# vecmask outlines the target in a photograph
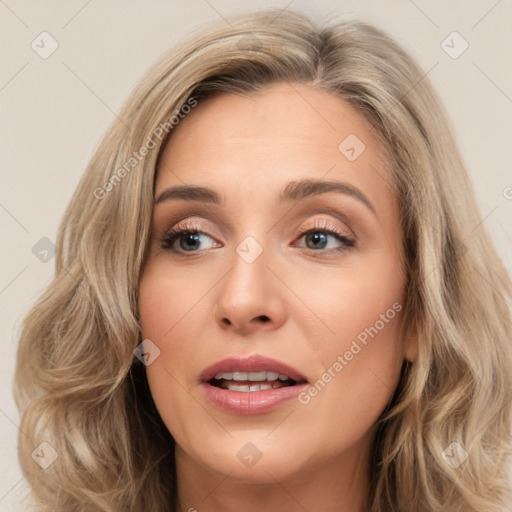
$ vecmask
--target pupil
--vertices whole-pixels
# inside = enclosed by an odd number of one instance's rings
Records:
[[[321,247],[321,248],[325,247],[326,243],[326,235],[322,233],[314,233],[309,235],[311,240],[313,240],[315,244],[313,248]],[[316,243],[319,242],[320,240],[320,243]]]
[[[195,232],[197,233],[190,233],[181,238],[180,244],[181,248],[185,250],[190,249],[190,247],[186,247],[185,244],[192,240],[192,249],[195,249],[197,245],[199,242],[199,237],[200,239],[199,233]]]

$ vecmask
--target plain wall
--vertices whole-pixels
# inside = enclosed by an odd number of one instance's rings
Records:
[[[0,283],[2,356],[0,362],[0,511],[11,512],[26,509],[19,501],[27,486],[18,465],[16,450],[19,417],[12,397],[12,382],[20,318],[52,278],[54,262],[50,252],[45,263],[32,252],[55,241],[58,223],[89,159],[111,121],[140,77],[159,56],[192,30],[241,10],[239,2],[222,0],[136,1],[6,1],[0,2],[0,36],[3,50],[0,76],[1,130],[0,145],[1,171],[0,221],[2,229],[2,258]],[[511,267],[512,174],[511,169],[512,151],[512,4],[508,1],[485,0],[474,2],[436,0],[354,1],[251,1],[243,2],[243,11],[276,6],[304,11],[318,21],[325,22],[348,15],[372,22],[389,33],[415,57],[437,89],[452,119],[458,141],[475,187],[484,225],[490,232],[509,271]],[[60,45],[52,55],[44,59],[31,47],[32,41],[49,50],[50,39],[43,46],[38,35],[47,31]],[[452,57],[462,49],[463,40],[454,35],[447,40],[452,56],[445,52],[441,43],[455,30],[470,46],[457,58]]]

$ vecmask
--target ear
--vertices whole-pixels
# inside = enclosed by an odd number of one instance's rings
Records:
[[[407,336],[404,343],[404,357],[410,362],[414,362],[418,355],[419,346],[418,335],[416,325],[411,327]]]

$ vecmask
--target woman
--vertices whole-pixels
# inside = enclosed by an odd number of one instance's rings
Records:
[[[211,28],[164,56],[139,84],[91,161],[65,213],[58,237],[55,278],[24,322],[18,354],[16,393],[22,417],[19,457],[41,511],[304,510],[331,511],[506,511],[511,490],[507,479],[512,391],[510,368],[510,281],[479,218],[473,193],[443,110],[426,78],[409,56],[383,33],[367,24],[352,21],[321,29],[299,13],[266,11],[230,19],[230,25]]]

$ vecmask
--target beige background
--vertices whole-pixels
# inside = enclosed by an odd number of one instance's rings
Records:
[[[482,218],[510,272],[512,251],[511,227],[512,213],[512,66],[512,3],[508,0],[482,0],[474,2],[435,0],[355,1],[253,1],[239,2],[223,0],[133,1],[129,2],[89,0],[55,1],[30,1],[0,0],[0,37],[3,50],[0,76],[2,185],[0,199],[0,221],[2,229],[2,259],[0,280],[1,322],[0,403],[0,511],[11,512],[27,509],[19,503],[27,485],[16,463],[16,445],[18,416],[11,395],[11,387],[20,317],[52,278],[54,260],[49,253],[47,262],[40,261],[31,250],[44,236],[54,243],[61,215],[92,153],[110,122],[143,72],[168,48],[192,30],[235,12],[273,6],[302,10],[321,22],[346,15],[360,17],[386,30],[417,59],[438,90],[453,120],[459,142],[476,189]],[[463,54],[453,60],[440,45],[455,30],[470,44]],[[46,59],[41,58],[30,46],[44,30],[58,42],[58,49]],[[447,42],[457,50],[464,41],[451,38]]]

